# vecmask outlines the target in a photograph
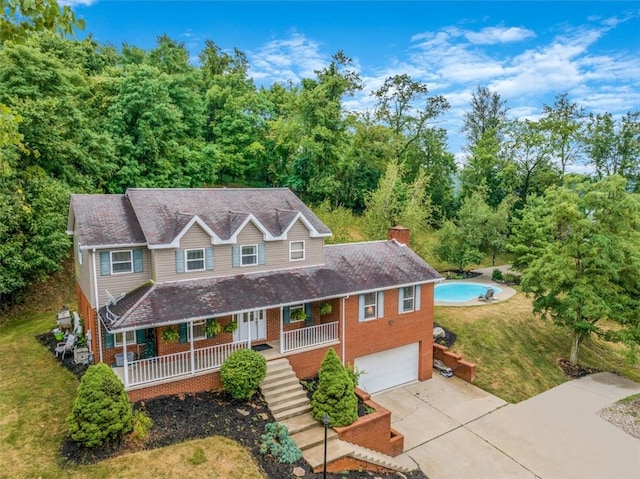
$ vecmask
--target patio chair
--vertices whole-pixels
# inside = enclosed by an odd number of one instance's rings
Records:
[[[495,299],[494,294],[495,294],[495,290],[493,288],[489,287],[484,295],[481,295],[477,298],[482,301],[490,301]]]
[[[76,335],[72,334],[69,334],[65,342],[58,343],[55,349],[55,353],[57,358],[60,353],[63,360],[67,352],[72,352],[75,346],[76,340]]]

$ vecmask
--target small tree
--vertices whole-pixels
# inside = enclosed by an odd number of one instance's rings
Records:
[[[318,388],[314,393],[312,398],[313,416],[317,421],[322,421],[326,413],[329,417],[331,426],[345,426],[354,422],[357,418],[357,398],[355,394],[355,386],[347,371],[342,364],[335,351],[331,348],[327,352],[323,360],[319,374]]]
[[[266,361],[264,357],[251,349],[240,349],[230,354],[221,366],[220,373],[224,389],[228,392],[236,399],[249,399],[256,391],[260,383],[266,375]]]
[[[90,366],[82,378],[78,387],[78,394],[74,402],[72,410],[66,420],[71,439],[83,446],[90,448],[98,446],[109,440],[118,440],[124,434],[129,433],[132,429],[132,409],[123,385],[111,368],[103,363]]]

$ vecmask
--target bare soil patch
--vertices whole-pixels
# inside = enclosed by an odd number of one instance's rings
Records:
[[[589,374],[600,372],[600,371],[594,368],[590,368],[583,366],[579,364],[574,365],[568,360],[560,357],[557,361],[558,366],[562,369],[565,375],[573,379],[577,379],[585,376]]]

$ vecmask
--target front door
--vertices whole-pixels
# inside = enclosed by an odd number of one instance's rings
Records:
[[[266,339],[266,317],[265,310],[257,310],[255,311],[247,312],[240,314],[234,316],[234,320],[238,323],[238,327],[234,333],[234,341],[240,341],[249,340],[253,342],[257,340],[261,340]]]

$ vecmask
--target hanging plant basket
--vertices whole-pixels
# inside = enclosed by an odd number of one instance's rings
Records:
[[[206,320],[204,328],[205,334],[206,332],[207,337],[211,338],[215,336],[222,331],[221,324],[215,319],[211,318]]]
[[[163,341],[170,343],[178,341],[180,337],[179,333],[175,327],[171,326],[165,329],[164,329],[162,333],[162,337]]]
[[[320,315],[327,315],[331,313],[332,311],[332,307],[331,303],[326,302],[322,302],[319,307],[319,311]]]
[[[234,321],[233,321],[224,326],[223,330],[227,333],[234,333],[238,328],[238,323]]]

